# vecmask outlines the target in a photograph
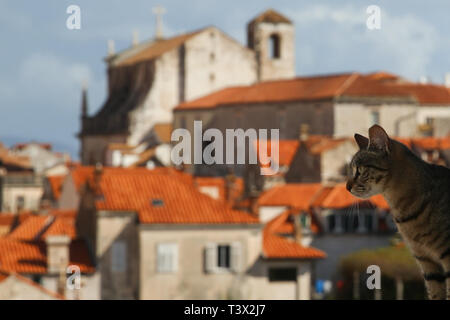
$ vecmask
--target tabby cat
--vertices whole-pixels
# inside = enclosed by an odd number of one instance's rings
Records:
[[[429,299],[450,299],[450,169],[442,166],[427,163],[418,157],[403,144],[390,138],[382,127],[375,125],[369,129],[369,138],[355,133],[355,139],[360,149],[353,157],[350,164],[352,173],[347,182],[347,189],[355,196],[365,199],[377,194],[382,194],[391,208],[391,213],[399,231],[421,268],[425,282]]]

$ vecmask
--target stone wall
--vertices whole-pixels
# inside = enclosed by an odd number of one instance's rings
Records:
[[[97,228],[96,251],[98,270],[101,275],[101,299],[138,299],[138,292],[139,284],[138,280],[139,272],[139,250],[136,215],[129,212],[103,212],[101,211],[97,213]],[[116,242],[121,242],[124,246],[124,255],[116,258],[123,260],[118,262],[123,264],[124,270],[115,269],[113,247]]]
[[[359,103],[337,103],[334,108],[334,137],[351,137],[356,133],[368,136],[368,129],[373,125],[371,112],[379,111],[379,123],[386,131],[389,135],[396,136],[413,136],[417,135],[417,123],[415,114],[419,107],[415,105],[407,105],[383,104],[374,106],[370,106]]]

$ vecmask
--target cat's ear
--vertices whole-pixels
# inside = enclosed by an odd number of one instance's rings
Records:
[[[373,125],[369,130],[369,148],[374,148],[389,153],[389,141],[390,141],[389,137],[385,131],[381,126],[377,125]]]
[[[367,149],[369,144],[369,139],[361,135],[356,133],[354,136],[356,142],[360,149],[360,150]]]

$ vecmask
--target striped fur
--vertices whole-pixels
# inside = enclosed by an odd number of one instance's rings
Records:
[[[369,129],[369,138],[356,134],[355,139],[361,149],[353,157],[350,165],[353,174],[347,182],[347,189],[353,194],[361,198],[368,198],[376,194],[382,194],[390,205],[393,218],[401,235],[412,252],[422,270],[428,293],[430,299],[450,299],[450,169],[445,167],[426,163],[410,151],[406,146],[395,140],[389,138],[385,131],[379,126],[375,125]]]

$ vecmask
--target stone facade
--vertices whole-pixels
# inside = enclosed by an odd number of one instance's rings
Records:
[[[96,115],[88,116],[86,93],[82,94],[82,127],[79,136],[81,143],[81,160],[83,164],[105,163],[105,148],[110,143],[117,142],[138,145],[155,124],[161,122],[172,122],[172,109],[181,102],[191,100],[230,86],[248,85],[263,80],[289,78],[294,77],[294,26],[285,17],[282,22],[275,22],[255,20],[251,22],[252,28],[248,29],[249,36],[252,40],[247,47],[239,43],[215,27],[208,27],[196,32],[175,37],[142,44],[107,58],[109,91],[107,101]],[[277,43],[278,57],[267,57],[268,48],[272,36],[278,37]],[[137,57],[147,53],[152,57],[147,59]],[[136,61],[128,63],[135,56]]]

